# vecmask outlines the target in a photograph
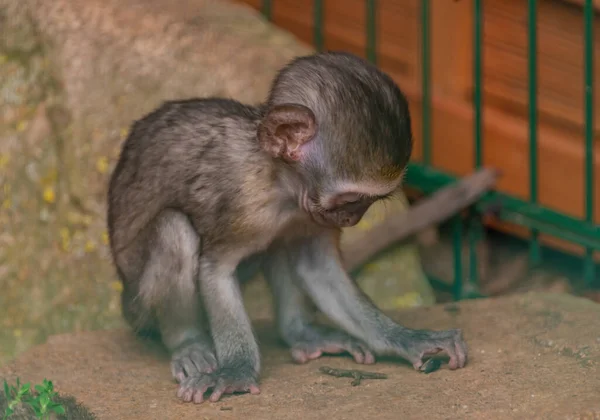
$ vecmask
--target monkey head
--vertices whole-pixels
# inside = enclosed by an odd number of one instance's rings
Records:
[[[412,136],[408,101],[390,77],[365,60],[347,53],[329,52],[295,59],[279,72],[273,83],[263,118],[258,129],[258,139],[263,149],[289,167],[301,179],[300,190],[296,192],[299,205],[318,224],[333,227],[348,227],[357,224],[372,204],[393,194],[399,187],[412,150]]]

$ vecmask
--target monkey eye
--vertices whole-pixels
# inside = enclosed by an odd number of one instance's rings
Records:
[[[342,194],[337,197],[336,202],[340,205],[349,204],[353,204],[357,203],[362,200],[362,198],[360,194],[352,193],[344,193],[346,194]]]

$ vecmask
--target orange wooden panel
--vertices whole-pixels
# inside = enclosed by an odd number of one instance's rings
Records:
[[[583,14],[580,7],[565,3],[563,0],[546,0],[538,2],[538,102],[541,121],[559,125],[568,125],[574,127],[583,126]],[[528,92],[527,63],[528,58],[527,19],[527,3],[521,0],[504,0],[485,3],[484,40],[484,87],[486,104],[521,116],[527,116]],[[595,83],[596,101],[595,118],[600,117],[600,84]],[[600,49],[595,48],[595,62],[600,60]],[[596,45],[600,45],[600,32],[596,31],[595,38]],[[596,66],[595,73],[596,80],[600,80],[600,67]]]

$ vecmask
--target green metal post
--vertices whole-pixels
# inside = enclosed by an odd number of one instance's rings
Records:
[[[422,143],[422,160],[425,165],[431,165],[431,103],[430,80],[430,0],[421,0],[421,31],[422,53]]]
[[[463,294],[463,279],[462,256],[462,242],[463,230],[462,219],[460,215],[456,215],[452,221],[453,227],[453,248],[454,270],[453,295],[455,300],[460,300]]]
[[[315,47],[317,51],[322,51],[324,46],[323,27],[323,0],[314,0],[313,5],[314,9],[313,14],[314,21],[313,34],[313,40]]]
[[[476,168],[480,168],[482,164],[483,138],[483,126],[482,87],[483,79],[482,75],[483,47],[483,40],[482,35],[483,25],[482,0],[475,0],[474,7],[474,60],[473,64],[474,78],[474,138],[475,142],[474,155],[474,164]],[[469,287],[468,296],[465,296],[465,290],[461,291],[463,297],[471,297],[478,296],[478,274],[477,243],[480,239],[482,227],[480,218],[472,211],[470,217],[470,222],[468,227],[469,269]]]
[[[270,21],[272,18],[272,0],[262,0],[261,11],[264,16]]]
[[[377,62],[376,35],[376,26],[377,4],[376,0],[367,0],[366,3],[366,55],[368,60],[374,64],[378,63]]]
[[[529,155],[530,161],[529,165],[530,195],[530,202],[534,205],[538,203],[538,159],[537,155],[538,147],[537,137],[538,121],[537,96],[537,0],[528,0],[528,74],[529,96]],[[530,263],[534,266],[538,265],[541,261],[541,250],[539,240],[539,230],[531,230],[532,237],[530,241]]]
[[[594,221],[594,77],[594,29],[593,25],[594,21],[594,6],[592,0],[586,0],[584,6],[584,78],[585,87],[584,91],[585,111],[585,164],[584,168],[585,174],[585,219],[591,226]],[[595,265],[593,257],[594,255],[593,249],[587,247],[585,256],[584,269],[584,278],[586,286],[591,286],[595,279]]]

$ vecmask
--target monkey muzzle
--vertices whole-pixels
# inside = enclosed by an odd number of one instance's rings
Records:
[[[350,212],[343,210],[325,211],[322,215],[324,219],[328,225],[342,228],[347,227],[351,227],[357,224],[361,220],[366,210],[359,212]]]

